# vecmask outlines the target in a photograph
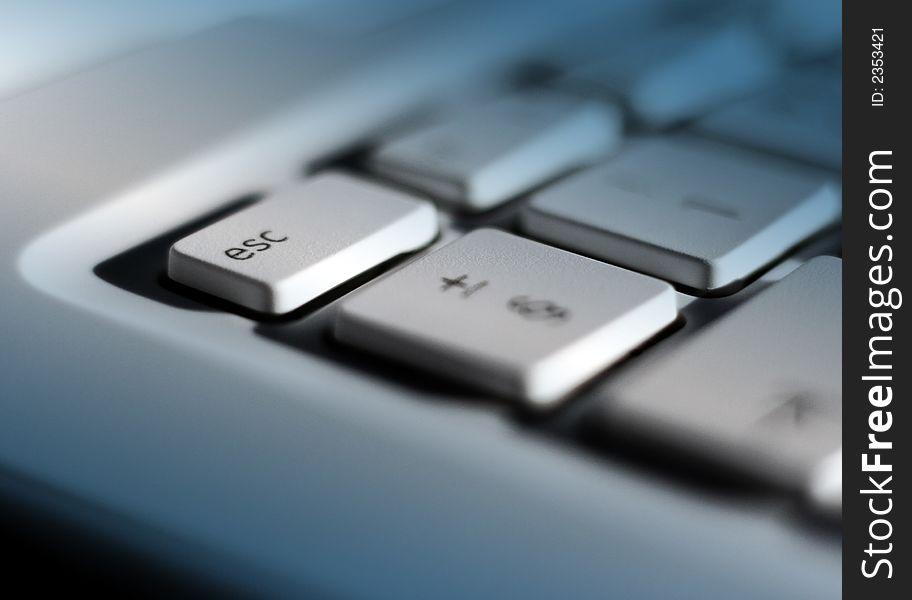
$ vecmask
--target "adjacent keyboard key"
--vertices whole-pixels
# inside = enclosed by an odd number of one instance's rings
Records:
[[[632,109],[645,121],[655,126],[663,126],[701,114],[730,98],[736,98],[760,89],[772,81],[778,70],[778,61],[775,53],[758,33],[745,26],[731,26],[696,42],[683,52],[672,57],[644,74],[631,91],[629,98]]]
[[[617,111],[608,106],[546,91],[538,91],[510,97],[467,113],[449,122],[417,132],[384,146],[370,160],[370,167],[380,174],[426,192],[440,200],[451,202],[466,210],[484,210],[503,202],[562,172],[597,160],[615,146],[619,138],[620,118]]]
[[[714,29],[696,26],[679,28],[645,41],[630,44],[626,52],[620,52],[570,71],[559,85],[585,93],[605,94],[625,102],[641,121],[653,127],[662,127],[701,115],[715,107],[763,88],[777,75],[779,61],[775,50],[752,28],[739,23],[730,23]]]
[[[261,312],[279,314],[291,311],[349,279],[397,255],[419,249],[432,241],[438,232],[436,212],[431,203],[342,174],[324,174],[313,178],[220,221],[175,243],[170,252],[168,271],[171,279]]]
[[[742,470],[803,491],[823,460],[841,447],[842,394],[841,389],[841,259],[819,256],[713,323],[680,347],[637,365],[602,391],[604,400],[592,416],[597,422],[637,432],[735,466]]]
[[[702,133],[741,144],[746,144],[834,169],[840,169],[842,151],[841,70],[837,64],[823,68],[794,70],[768,91],[758,96],[732,103],[696,122],[695,128]]]
[[[535,406],[551,406],[576,387],[656,334],[676,318],[675,294],[669,284],[496,230],[479,229],[360,290],[340,307],[334,333],[341,341],[408,362],[502,395],[517,396]]]
[[[794,245],[838,219],[841,204],[837,188],[816,171],[711,142],[680,137],[636,142],[604,165],[585,171],[537,194],[522,215],[523,228],[534,235],[589,255],[648,273],[700,291],[718,290],[744,279]]]

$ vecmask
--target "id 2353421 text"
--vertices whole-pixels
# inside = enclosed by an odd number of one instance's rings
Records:
[[[871,41],[872,46],[871,59],[871,80],[873,88],[871,99],[871,107],[883,107],[885,99],[885,89],[884,85],[885,77],[885,33],[883,28],[872,28]]]

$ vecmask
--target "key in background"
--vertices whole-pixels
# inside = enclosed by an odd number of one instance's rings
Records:
[[[619,112],[611,106],[543,90],[530,90],[454,116],[451,120],[406,136],[383,147],[369,159],[369,165],[377,173],[416,188],[463,209],[475,211],[491,208],[569,169],[590,163],[607,154],[619,141],[621,120]]]
[[[591,423],[607,432],[619,429],[707,458],[713,464],[723,463],[743,472],[803,491],[823,459],[841,447],[841,259],[819,256],[701,331],[690,342],[637,364],[600,392],[602,401],[588,417]]]

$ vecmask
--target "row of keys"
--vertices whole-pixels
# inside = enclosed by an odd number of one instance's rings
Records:
[[[810,171],[707,142],[673,139],[636,142],[618,157],[538,193],[521,216],[523,228],[533,236],[700,291],[721,289],[749,276],[794,245],[839,218],[838,191]],[[345,175],[327,173],[286,190],[178,242],[171,250],[168,273],[173,279],[258,311],[279,314],[295,309],[353,277],[397,255],[422,248],[437,236],[437,215],[430,202]]]
[[[673,289],[664,282],[500,231],[481,228],[363,288],[344,301],[337,312],[334,336],[344,343],[408,363],[495,394],[518,398],[534,407],[551,407],[598,373],[661,332],[678,317]],[[812,261],[713,324],[672,354],[638,364],[599,393],[605,398],[590,420],[643,431],[713,455],[746,471],[792,487],[807,485],[810,497],[829,512],[839,513],[839,470],[828,466],[840,446],[841,396],[839,381],[841,260],[824,257]]]
[[[839,220],[840,190],[818,171],[687,135],[661,138],[634,140],[616,157],[537,192],[520,215],[520,225],[529,235],[589,256],[655,276],[700,293],[724,290],[746,279],[806,238]],[[350,278],[397,255],[424,247],[437,235],[436,209],[426,200],[344,175],[330,173],[295,186],[185,239],[173,246],[168,272],[176,280],[261,312],[280,313],[291,311]],[[491,188],[466,186],[460,189],[506,189],[501,184],[511,178],[509,195],[533,184],[536,162],[521,170],[512,157],[502,172],[496,165],[482,171],[489,174],[519,173]],[[502,144],[497,152],[530,158],[528,151],[508,151],[509,144]],[[455,170],[472,162],[473,153],[465,152],[465,163],[455,162]],[[560,146],[542,156],[560,157]],[[390,155],[405,156],[403,149]]]
[[[839,218],[839,192],[821,172],[711,142],[681,136],[632,141],[618,156],[538,192],[521,215],[522,228],[534,237],[616,264],[653,275],[698,292],[711,292],[744,280],[796,244]],[[396,255],[421,248],[437,235],[434,208],[425,200],[345,176],[325,175],[279,194],[174,245],[168,270],[174,279],[258,311],[281,314],[298,307],[352,277]],[[445,125],[413,134],[378,151],[369,164],[382,173],[466,208],[484,208],[518,194],[568,168],[593,161],[618,141],[618,115],[595,105],[550,92],[507,98]]]
[[[677,316],[675,293],[667,283],[500,231],[481,228],[370,285],[341,305],[335,335],[342,341],[477,383],[492,393],[519,397],[535,405],[550,405],[669,325]],[[437,218],[430,204],[343,174],[324,174],[220,221],[177,242],[170,251],[169,274],[172,279],[255,310],[274,313],[290,311],[385,260],[428,244],[437,235]]]
[[[482,228],[414,261],[354,293],[336,311],[335,336],[344,343],[408,363],[539,408],[552,407],[603,370],[657,336],[678,317],[673,287],[663,281],[500,231]],[[688,344],[606,394],[605,408],[593,418],[648,428],[660,422],[668,436],[725,456],[749,471],[791,485],[806,481],[810,497],[834,510],[834,470],[823,463],[839,447],[839,300],[841,261],[819,257],[709,327]],[[437,217],[431,203],[344,174],[329,173],[295,186],[179,241],[172,249],[168,268],[172,278],[256,310],[276,313],[290,310],[391,257],[426,246],[437,234]]]
[[[738,284],[803,240],[838,220],[841,205],[839,190],[822,171],[690,136],[667,137],[630,142],[616,157],[536,193],[522,217],[523,230],[536,237],[600,259],[657,276],[702,294]],[[617,143],[617,119],[588,103],[548,93],[533,96],[508,98],[445,124],[412,134],[381,149],[367,163],[375,172],[465,210],[487,209],[520,193],[572,166],[583,166]]]
[[[496,394],[517,397],[534,407],[550,407],[584,382],[661,331],[676,318],[675,297],[668,284],[499,231],[482,229],[475,231],[363,289],[342,303],[336,319],[335,336],[342,342],[408,363]],[[711,325],[672,352],[642,361],[597,392],[602,401],[584,418],[598,426],[638,431],[709,457],[783,486],[807,491],[808,498],[826,513],[839,515],[841,491],[841,259],[819,256]]]

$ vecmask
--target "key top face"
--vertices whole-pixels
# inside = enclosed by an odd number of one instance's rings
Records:
[[[574,176],[537,194],[522,215],[523,229],[538,237],[613,263],[622,265],[701,291],[717,290],[747,277],[797,243],[836,220],[840,211],[839,192],[816,171],[794,166],[715,143],[682,137],[636,142],[604,164]]]
[[[618,112],[606,105],[582,100],[547,91],[539,91],[510,97],[469,112],[452,120],[397,140],[380,149],[370,160],[371,168],[382,175],[422,190],[441,200],[453,203],[466,210],[481,210],[490,208],[568,169],[594,161],[611,149],[619,139],[620,119]]]
[[[601,392],[604,400],[593,416],[628,430],[634,429],[733,465],[745,471],[803,490],[823,460],[841,447],[841,259],[819,256],[711,325],[681,347],[636,366]]]
[[[170,250],[168,273],[172,279],[260,312],[279,314],[290,311],[351,278],[397,255],[418,249],[432,241],[438,230],[436,211],[429,202],[377,186],[344,174],[329,173],[311,178],[224,219],[175,243]]]
[[[533,406],[551,406],[584,381],[657,333],[677,317],[673,288],[663,282],[492,229],[479,229],[360,290],[342,304],[336,319],[335,336],[343,342],[408,362],[502,395],[517,396]]]

